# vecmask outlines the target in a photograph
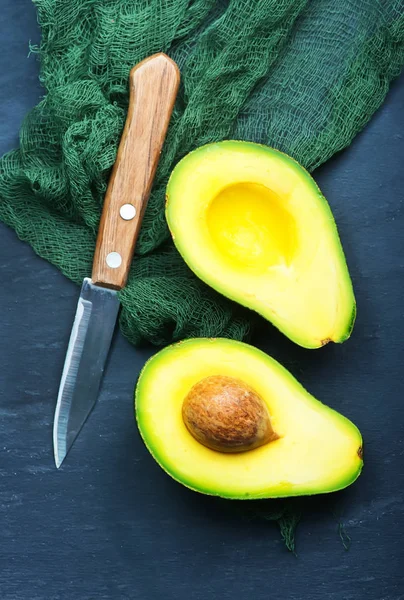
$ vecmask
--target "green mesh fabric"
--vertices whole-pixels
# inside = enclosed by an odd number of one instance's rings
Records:
[[[40,46],[41,80],[47,94],[25,119],[20,132],[20,148],[5,155],[0,164],[0,217],[39,253],[78,283],[91,272],[92,257],[103,198],[125,118],[128,100],[128,71],[134,64],[154,52],[165,51],[178,62],[182,75],[181,88],[140,237],[127,288],[122,293],[121,329],[132,343],[148,340],[158,345],[189,336],[225,336],[242,339],[250,332],[252,315],[218,295],[196,279],[173,248],[164,218],[164,191],[170,171],[181,157],[201,144],[226,138],[246,139],[266,143],[287,152],[311,171],[349,143],[384,100],[390,81],[397,76],[404,59],[404,0],[165,0],[35,0],[43,36]]]

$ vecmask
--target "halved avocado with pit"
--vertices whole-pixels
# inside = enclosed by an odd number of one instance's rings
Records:
[[[318,348],[331,341],[342,342],[350,336],[355,317],[355,299],[342,247],[330,207],[311,176],[292,158],[272,148],[249,142],[225,141],[204,146],[187,155],[174,169],[167,187],[166,217],[175,245],[189,266],[199,278],[224,295],[264,316],[292,340],[305,348]]]
[[[361,433],[353,423],[309,394],[285,368],[261,351],[247,344],[227,339],[200,338],[183,341],[163,349],[148,361],[139,377],[135,397],[136,415],[140,432],[148,449],[163,469],[175,479],[191,489],[207,494],[236,499],[254,499],[316,494],[339,490],[351,484],[359,475],[363,466]]]

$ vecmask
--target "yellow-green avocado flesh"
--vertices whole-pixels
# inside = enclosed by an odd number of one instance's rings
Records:
[[[362,440],[360,432],[352,422],[311,396],[284,367],[261,351],[247,344],[227,339],[196,338],[172,345],[159,352],[146,363],[139,378],[135,395],[136,414],[139,430],[149,451],[162,468],[177,481],[198,492],[234,499],[256,499],[318,494],[335,491],[346,487],[356,480],[362,469]],[[182,404],[189,391],[198,381],[213,375],[220,375],[239,379],[254,389],[266,403],[273,428],[280,438],[256,449],[238,453],[224,453],[209,449],[197,441],[186,428],[182,416]]]
[[[175,245],[188,265],[200,279],[227,297],[257,312],[270,321],[293,341],[306,348],[318,348],[331,341],[342,342],[349,337],[354,324],[356,309],[354,294],[344,254],[330,207],[309,173],[289,156],[266,146],[248,142],[224,141],[204,146],[190,153],[178,163],[171,175],[167,189],[166,217]]]

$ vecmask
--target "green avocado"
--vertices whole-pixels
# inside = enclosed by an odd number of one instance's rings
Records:
[[[363,466],[361,434],[353,423],[309,394],[284,367],[261,351],[244,343],[227,339],[196,338],[177,343],[162,350],[147,362],[139,378],[135,394],[135,405],[138,427],[148,449],[163,469],[177,481],[198,492],[234,499],[253,499],[308,495],[335,491],[350,485],[359,475]]]
[[[293,341],[306,348],[318,348],[331,341],[342,342],[350,336],[355,318],[355,299],[342,247],[330,207],[311,176],[292,158],[272,148],[249,142],[226,141],[207,145],[192,152],[180,161],[173,171],[167,187],[166,217],[175,245],[188,265],[200,279],[227,297],[257,312],[270,321]]]

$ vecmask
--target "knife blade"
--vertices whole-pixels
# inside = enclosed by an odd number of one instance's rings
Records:
[[[105,197],[96,244],[91,278],[84,278],[68,346],[57,399],[53,429],[53,440],[55,464],[59,468],[96,403],[100,385],[112,338],[120,305],[118,293],[126,283],[138,235],[179,86],[179,73],[177,65],[162,52],[144,60],[130,71],[129,80],[130,97],[127,117]]]

